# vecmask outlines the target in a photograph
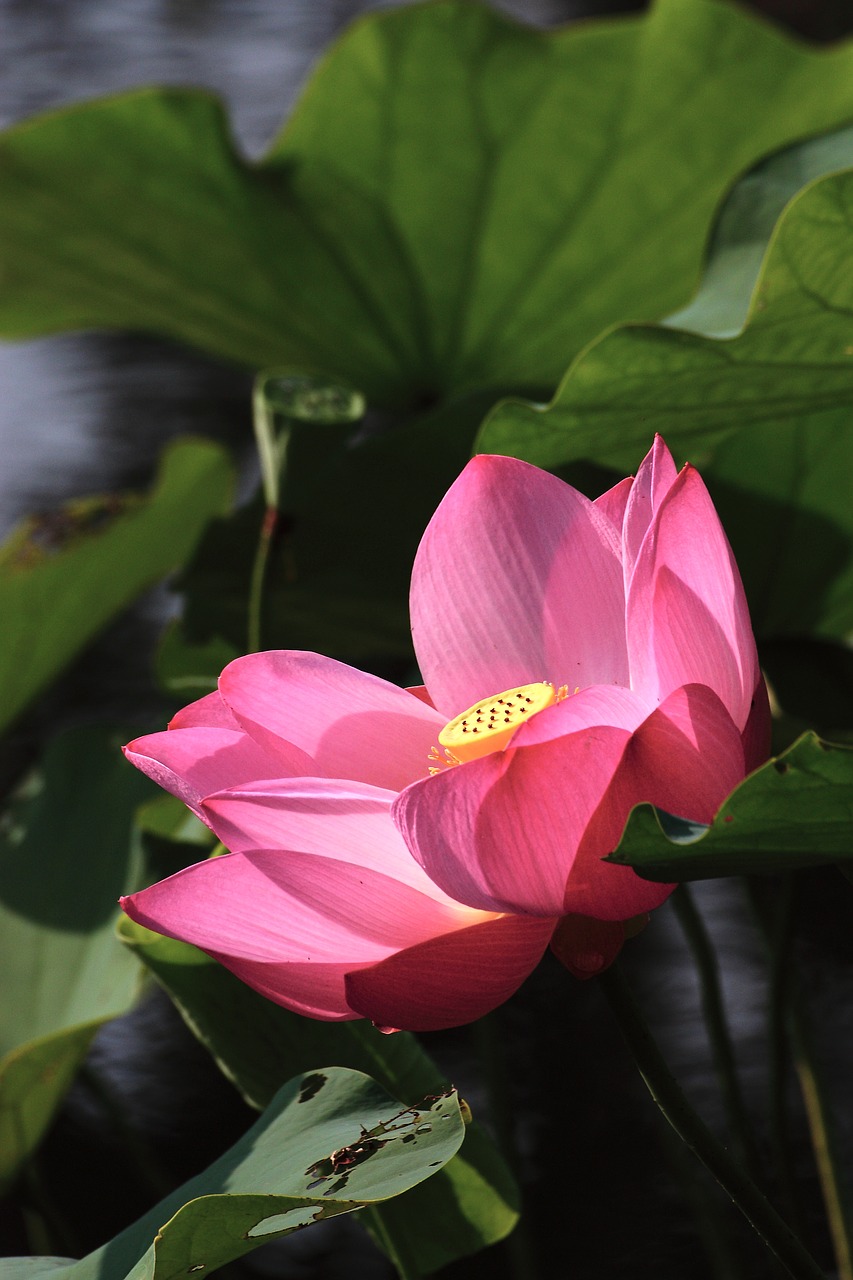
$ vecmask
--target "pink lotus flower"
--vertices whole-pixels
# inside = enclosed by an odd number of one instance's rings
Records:
[[[251,654],[225,667],[217,691],[179,712],[167,731],[140,738],[125,749],[131,761],[196,811],[230,850],[123,900],[124,910],[139,923],[202,948],[265,997],[323,1020],[368,1017],[383,1028],[435,1029],[473,1020],[504,1001],[533,969],[548,945],[579,975],[598,971],[613,959],[634,919],[660,904],[671,890],[601,860],[616,847],[631,807],[644,800],[678,816],[708,823],[727,794],[768,755],[768,708],[740,576],[704,483],[689,465],[679,473],[659,438],[638,472],[593,502],[551,475],[509,457],[476,456],[448,492],[424,534],[414,565],[411,595],[413,641],[426,688],[408,691],[315,653],[284,651]]]

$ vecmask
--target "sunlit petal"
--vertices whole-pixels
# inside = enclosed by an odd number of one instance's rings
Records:
[[[481,456],[473,459],[440,504],[420,544],[413,569],[411,599],[413,639],[421,673],[436,705],[449,720],[477,700],[524,683],[546,680],[575,687],[598,683],[628,683],[624,627],[624,598],[618,536],[610,521],[589,500],[553,476],[512,458]]]
[[[631,581],[627,613],[632,687],[660,700],[682,684],[705,683],[718,694],[741,730],[746,725],[758,677],[757,655],[741,580],[730,547],[700,476],[687,466],[668,490],[643,541]]]
[[[384,1029],[436,1030],[463,1024],[483,1016],[509,998],[538,963],[553,932],[555,921],[522,916],[504,916],[448,933],[394,954],[378,964],[351,972],[346,979],[347,998],[353,1007]]]
[[[139,769],[167,791],[179,798],[206,822],[201,806],[204,797],[225,787],[251,781],[260,777],[314,774],[318,772],[317,764],[297,747],[282,748],[274,757],[241,730],[200,727],[164,731],[139,738],[124,747],[125,756]]]
[[[282,744],[295,744],[315,759],[321,775],[349,778],[396,790],[427,772],[429,753],[444,719],[420,698],[388,682],[320,655],[293,651],[272,651],[239,658],[227,666],[220,677],[220,692],[229,708],[246,730],[271,753],[279,752]]]

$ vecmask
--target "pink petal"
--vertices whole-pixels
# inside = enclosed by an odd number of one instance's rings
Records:
[[[656,435],[652,448],[643,460],[632,486],[624,517],[622,550],[625,590],[627,594],[637,557],[645,535],[663,499],[676,479],[677,471],[672,457],[660,436]]]
[[[432,879],[454,898],[480,909],[557,916],[564,914],[566,884],[580,841],[617,771],[631,731],[607,725],[589,728],[538,744],[508,749],[447,770],[404,790],[391,810],[408,846]],[[533,732],[533,722],[522,731]]]
[[[749,773],[758,768],[768,760],[771,747],[771,713],[767,688],[763,676],[759,674],[759,680],[755,690],[749,715],[742,736],[745,764],[745,771]]]
[[[756,652],[745,596],[734,558],[704,484],[696,471],[687,465],[666,494],[641,546],[628,595],[627,622],[631,667],[631,687],[659,701],[681,685],[696,683],[707,685],[717,692],[740,729],[744,729],[759,675]]]
[[[580,690],[534,716],[513,735],[510,743],[513,748],[532,746],[597,726],[616,727],[633,731],[647,716],[653,708],[632,690],[614,685],[595,685]]]
[[[629,869],[600,861],[617,847],[631,808],[645,801],[673,815],[699,822],[710,822],[722,801],[744,776],[745,768],[740,734],[718,697],[706,687],[695,685],[675,691],[633,734],[598,810],[590,820],[568,880],[565,899],[565,911],[606,920],[624,920],[655,908],[667,897],[672,887],[645,881]]]
[[[701,822],[710,822],[725,797],[740,783],[746,772],[740,735],[724,705],[712,690],[703,685],[690,685],[674,691],[664,702],[636,731],[623,758],[622,772],[644,779],[635,785],[641,790],[648,790],[654,804],[671,814]]]
[[[349,973],[345,984],[350,1005],[383,1029],[436,1030],[461,1025],[481,1017],[508,999],[538,963],[554,930],[555,920],[517,916],[504,916],[438,937],[399,952],[378,964]]]
[[[415,686],[408,686],[406,691],[419,699],[427,705],[435,709],[432,699],[425,685],[419,685]]]
[[[445,719],[417,697],[392,684],[320,655],[294,651],[274,651],[253,654],[231,662],[221,674],[219,687],[226,704],[251,736],[273,755],[293,743],[317,761],[316,774],[353,779],[397,790],[427,773],[429,752]]]
[[[629,476],[619,482],[614,486],[594,500],[593,504],[597,510],[609,519],[618,537],[621,541],[625,510],[633,484],[633,478]]]
[[[422,675],[437,707],[450,719],[478,700],[523,683],[547,680],[574,688],[596,683],[628,684],[620,544],[609,518],[569,485],[525,463],[506,457],[478,456],[471,461],[443,499],[424,534],[414,564],[411,594],[413,640]]]
[[[698,821],[709,821],[721,801],[745,775],[740,735],[723,705],[711,690],[696,686],[677,691],[634,730],[601,724],[532,745],[522,745],[457,767],[404,790],[391,811],[409,847],[433,880],[453,897],[476,908],[546,915],[577,914],[607,920],[624,920],[652,909],[665,899],[671,888],[642,880],[633,871],[601,862],[618,844],[630,809],[645,800],[671,813]],[[571,699],[536,718],[566,713]],[[534,720],[514,738],[532,737],[537,728]]]
[[[178,712],[169,723],[169,729],[188,728],[193,727],[222,728],[238,730],[242,727],[226,706],[221,697],[220,693],[216,690],[188,705]]]
[[[391,804],[397,793],[360,783],[302,777],[292,781],[262,782],[210,796],[204,806],[205,817],[217,835],[233,853],[262,848],[279,848],[333,858],[389,876],[450,907],[457,905],[433,883],[412,856],[390,816]]]
[[[201,818],[208,821],[201,808],[202,799],[212,792],[260,778],[317,773],[317,765],[295,746],[272,756],[241,730],[199,727],[172,729],[138,738],[124,747],[124,753],[133,764],[167,791],[179,798]]]
[[[617,957],[625,941],[625,927],[622,921],[602,921],[579,915],[566,915],[559,922],[550,943],[551,949],[560,961],[575,977],[583,980],[593,977],[607,969]]]
[[[353,970],[382,961],[400,949],[419,945],[445,932],[463,929],[484,918],[460,906],[441,904],[384,875],[359,866],[307,854],[263,850],[214,858],[189,868],[122,901],[123,908],[136,922],[199,947],[269,999],[302,1013],[321,1018],[350,1018],[359,1014],[347,1002],[344,977]]]

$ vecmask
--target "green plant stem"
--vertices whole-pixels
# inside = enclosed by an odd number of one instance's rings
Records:
[[[267,568],[271,549],[278,526],[279,516],[277,508],[268,506],[262,523],[251,576],[248,609],[247,644],[247,652],[252,653],[261,651],[263,602]]]
[[[838,1269],[839,1280],[853,1280],[853,1225],[849,1187],[843,1185],[840,1154],[827,1096],[793,964],[795,952],[792,935],[794,892],[794,877],[787,874],[774,896],[771,910],[757,883],[750,882],[752,905],[763,933],[770,957],[770,984],[769,1017],[772,1041],[775,1045],[773,1090],[775,1125],[787,1182],[793,1186],[784,1138],[787,1116],[784,1106],[784,1089],[789,1040],[793,1053],[793,1063],[799,1082]]]
[[[280,446],[275,427],[275,416],[266,393],[266,379],[262,374],[255,379],[252,395],[253,427],[257,446],[262,488],[267,508],[279,508],[281,452],[286,445],[286,437]]]
[[[717,960],[705,925],[686,884],[681,884],[672,895],[671,902],[692,954],[700,982],[702,1011],[712,1050],[715,1067],[736,1155],[752,1178],[758,1178],[761,1162],[738,1078],[735,1054],[726,1018]]]
[[[720,1184],[789,1274],[797,1280],[827,1280],[825,1274],[761,1192],[713,1135],[689,1103],[662,1056],[619,970],[614,966],[600,976],[598,980],[652,1097],[669,1123]]]
[[[795,1229],[803,1230],[790,1151],[788,1107],[786,1103],[787,1083],[791,1063],[787,1031],[787,1013],[791,973],[792,876],[783,877],[779,891],[774,896],[773,909],[770,915],[760,898],[760,887],[755,880],[748,881],[752,906],[763,931],[769,954],[768,1018],[769,1066],[769,1097],[771,1130],[779,1188],[789,1220]]]
[[[247,653],[261,651],[263,601],[269,557],[278,528],[280,516],[281,484],[290,432],[290,423],[286,416],[278,434],[276,430],[276,416],[267,394],[268,377],[259,374],[254,383],[252,398],[253,424],[261,475],[261,483],[266,505],[251,575],[248,609],[247,636]]]
[[[693,1216],[698,1235],[704,1247],[713,1280],[747,1280],[740,1258],[736,1256],[730,1239],[728,1205],[721,1197],[709,1194],[704,1171],[675,1132],[666,1127],[662,1134],[664,1148],[680,1191]]]
[[[809,1128],[838,1269],[839,1280],[853,1280],[853,1225],[850,1220],[849,1189],[842,1186],[836,1136],[819,1065],[816,1059],[809,1027],[798,993],[793,990],[790,1008],[790,1028],[796,1069],[804,1102]]]

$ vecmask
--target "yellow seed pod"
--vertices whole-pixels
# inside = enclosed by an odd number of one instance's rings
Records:
[[[471,707],[449,722],[439,734],[438,742],[452,758],[460,763],[476,759],[504,748],[521,725],[532,716],[555,703],[559,698],[554,686],[546,682],[537,682],[504,691]]]

